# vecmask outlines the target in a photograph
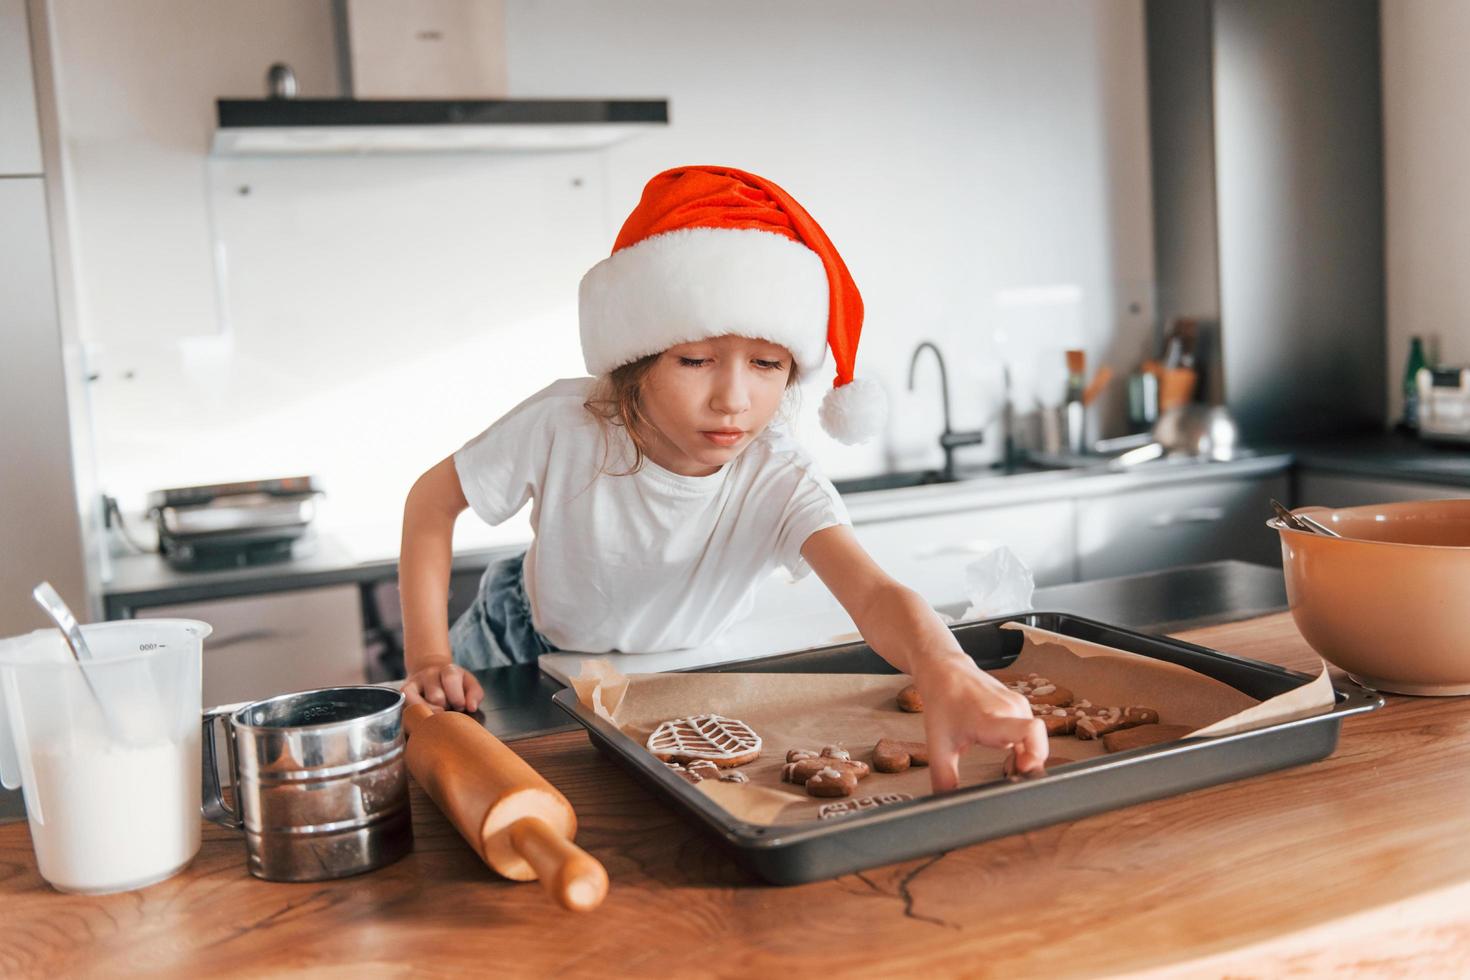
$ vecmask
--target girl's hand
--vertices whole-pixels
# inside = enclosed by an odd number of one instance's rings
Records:
[[[472,673],[453,663],[442,663],[422,668],[409,675],[402,688],[408,704],[425,703],[435,707],[461,710],[472,713],[477,710],[483,698],[483,689]]]
[[[936,793],[958,787],[959,757],[966,748],[976,744],[1014,751],[1016,771],[1024,773],[1041,769],[1049,753],[1044,723],[1034,717],[1027,700],[978,668],[969,658],[958,652],[953,656],[926,661],[914,679],[923,699],[926,736],[929,748],[931,784]]]

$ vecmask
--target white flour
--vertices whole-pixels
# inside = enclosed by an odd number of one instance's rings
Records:
[[[42,821],[30,816],[30,829],[41,875],[62,890],[99,893],[140,887],[168,876],[192,860],[200,845],[200,743],[198,730],[181,741],[156,741],[140,745],[118,745],[99,736],[76,735],[55,743],[36,747],[33,754],[34,777],[24,785],[28,801],[39,800]]]

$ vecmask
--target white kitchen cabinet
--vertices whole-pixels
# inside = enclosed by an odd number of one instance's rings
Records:
[[[1389,502],[1470,497],[1470,489],[1446,485],[1304,471],[1298,476],[1296,506],[1348,507]]]
[[[1072,582],[1074,574],[1074,503],[1068,499],[859,524],[854,528],[857,538],[885,571],[938,606],[966,600],[965,568],[991,543],[1007,544],[1032,571],[1038,586]]]
[[[1078,500],[1077,510],[1078,573],[1081,580],[1128,575],[1187,564],[1234,558],[1262,564],[1280,564],[1279,540],[1264,524],[1271,515],[1269,498],[1284,499],[1288,489],[1285,473],[1263,478],[1212,480],[1174,484]]]
[[[37,175],[42,174],[42,164],[25,0],[0,0],[0,176]]]
[[[139,609],[139,618],[186,618],[204,621],[213,627],[213,633],[204,643],[203,694],[205,706],[258,699],[298,690],[365,682],[360,593],[356,584]]]

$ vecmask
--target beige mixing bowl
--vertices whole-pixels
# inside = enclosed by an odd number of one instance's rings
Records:
[[[1354,680],[1371,689],[1415,695],[1470,695],[1470,517],[1470,498],[1373,505],[1335,510],[1315,507],[1299,509],[1344,536],[1340,538],[1286,528],[1278,518],[1267,522],[1281,537],[1287,596],[1296,625],[1305,639],[1323,658],[1347,671]]]

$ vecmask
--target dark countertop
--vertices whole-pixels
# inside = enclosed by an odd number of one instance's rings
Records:
[[[1036,610],[1066,612],[1148,632],[1173,632],[1214,623],[1245,619],[1280,611],[1287,607],[1281,570],[1237,561],[1225,561],[1177,568],[1154,573],[1063,585],[1036,590],[1034,604]],[[533,664],[477,672],[486,694],[479,715],[486,727],[503,739],[510,740],[577,728],[549,699],[562,687]],[[21,793],[0,790],[0,822],[24,817]]]
[[[315,534],[297,544],[293,557],[286,561],[207,571],[173,569],[156,553],[122,555],[113,558],[113,579],[103,591],[105,619],[131,618],[136,608],[192,602],[352,583],[369,583],[397,577],[397,558],[360,561],[329,534]],[[524,545],[457,551],[453,558],[452,572],[482,571],[493,561],[525,551]]]
[[[1470,486],[1470,446],[1426,442],[1402,432],[1376,430],[1293,444],[1289,447],[1298,468],[1383,479],[1395,479],[1458,486]]]

